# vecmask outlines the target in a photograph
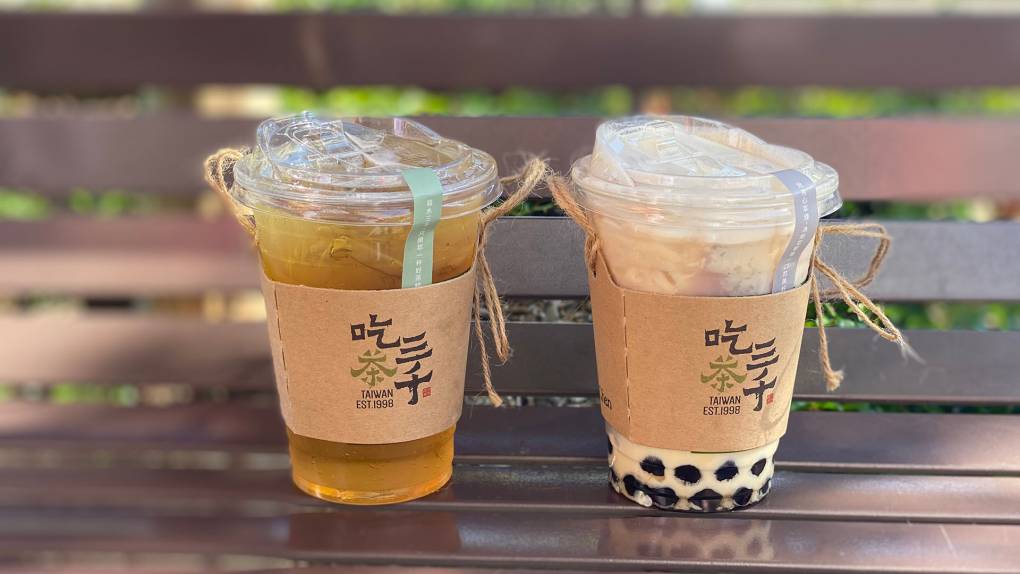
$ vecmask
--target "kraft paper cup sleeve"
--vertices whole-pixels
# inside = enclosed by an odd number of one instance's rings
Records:
[[[590,278],[602,415],[611,426],[632,441],[651,447],[694,452],[719,452],[749,450],[773,442],[785,433],[801,344],[809,287],[808,283],[783,293],[746,297],[694,297],[662,295],[623,289],[615,284],[600,256]]]
[[[279,283],[263,277],[262,283],[268,315],[268,328],[281,407],[287,426],[298,435],[329,441],[358,444],[382,444],[403,442],[433,435],[454,426],[461,414],[470,328],[471,302],[475,285],[474,268],[460,277],[424,287],[394,290],[353,290],[325,289]]]

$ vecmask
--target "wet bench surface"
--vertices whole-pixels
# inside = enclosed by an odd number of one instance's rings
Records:
[[[660,571],[1006,573],[1020,568],[1020,417],[1000,414],[905,414],[886,412],[795,412],[779,452],[772,492],[763,503],[733,514],[702,516],[672,514],[636,506],[613,493],[607,485],[606,440],[597,408],[592,330],[588,323],[512,323],[513,360],[496,372],[496,385],[517,407],[472,406],[481,390],[476,357],[471,360],[453,482],[433,496],[397,507],[348,509],[303,496],[290,484],[283,427],[273,397],[272,367],[263,322],[205,321],[165,302],[196,301],[209,308],[231,298],[257,298],[257,265],[236,223],[177,213],[102,220],[60,213],[46,220],[0,223],[0,291],[12,310],[0,316],[0,378],[10,390],[0,405],[0,569],[291,570],[375,573],[573,570]],[[576,88],[615,82],[637,87],[676,83],[939,87],[1020,83],[1014,45],[1020,19],[881,17],[870,20],[830,18],[574,19],[325,17],[147,12],[74,17],[58,14],[0,14],[0,60],[0,75],[9,86],[33,89],[118,90],[148,83],[184,89],[212,81],[311,85],[409,83],[441,88],[526,86]],[[771,140],[808,150],[840,171],[845,199],[922,201],[1013,196],[1020,121],[916,118],[871,120],[740,120],[736,122]],[[174,112],[127,118],[84,116],[0,118],[0,185],[30,187],[59,200],[73,187],[122,187],[190,201],[201,191],[198,162],[218,146],[250,141],[255,122]],[[807,330],[795,399],[895,405],[1016,406],[1020,401],[1020,333],[906,331],[925,364],[910,363],[867,330],[831,329],[832,355],[848,376],[839,393],[826,394],[817,368],[815,332]],[[868,294],[887,302],[1020,301],[1020,229],[1016,223],[888,222],[894,249]],[[498,284],[506,297],[583,300],[587,294],[579,230],[563,217],[500,220],[489,245]],[[507,170],[520,149],[545,153],[560,170],[590,147],[597,118],[433,118],[426,124],[495,154]],[[142,407],[60,400],[61,390],[80,383],[140,395]],[[87,297],[91,312],[22,312],[16,302],[52,296]],[[825,258],[850,273],[863,269],[870,246],[834,242],[823,247]],[[413,55],[429,25],[448,31],[435,48],[448,66],[419,66]],[[659,62],[644,67],[578,66],[567,45],[601,63],[623,48],[627,59]],[[236,66],[236,35],[266,40],[243,49],[278,65]],[[365,37],[404,37],[392,50],[350,58]],[[537,39],[516,53],[504,48],[524,31]],[[48,50],[26,51],[28,37],[53,38]],[[181,53],[180,37],[192,38],[191,52]],[[747,40],[783,34],[783,43]],[[706,50],[728,38],[730,51]],[[689,59],[694,54],[713,54],[714,62]]]

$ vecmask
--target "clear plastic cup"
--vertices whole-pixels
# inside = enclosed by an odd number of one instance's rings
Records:
[[[321,118],[307,114],[265,121],[257,130],[258,147],[235,164],[233,198],[254,223],[262,267],[268,278],[278,282],[322,288],[353,290],[401,289],[404,246],[411,227],[414,200],[401,173],[408,168],[427,167],[435,170],[443,186],[442,214],[434,235],[433,283],[461,276],[473,266],[481,211],[501,194],[494,158],[485,153],[439,135],[418,123],[400,118]],[[441,432],[415,440],[390,444],[348,444],[299,435],[287,429],[294,483],[306,493],[328,500],[354,504],[380,504],[400,502],[424,496],[442,487],[452,475],[454,426]]]
[[[774,276],[795,229],[793,194],[775,174],[789,170],[804,174],[814,186],[819,216],[829,215],[840,207],[837,172],[800,151],[769,144],[741,129],[711,120],[680,116],[640,116],[609,120],[598,127],[593,153],[577,161],[572,168],[573,192],[594,226],[604,260],[615,283],[623,288],[668,295],[709,296],[746,296],[772,293]],[[611,480],[616,491],[645,506],[694,511],[728,510],[758,501],[768,492],[774,466],[772,458],[779,441],[749,451],[706,453],[651,448],[631,442],[609,426]],[[810,245],[796,258],[795,286],[807,280],[812,252]]]

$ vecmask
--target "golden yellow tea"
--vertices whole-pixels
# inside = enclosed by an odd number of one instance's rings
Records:
[[[358,290],[400,289],[403,251],[410,225],[373,226],[320,223],[264,212],[255,212],[262,266],[268,278],[276,281],[313,287]],[[304,491],[320,498],[355,504],[373,504],[408,501],[434,492],[449,480],[452,470],[454,427],[443,432],[412,441],[392,444],[349,444],[304,437],[287,430],[295,484]],[[468,271],[474,259],[479,217],[477,212],[439,222],[436,229],[433,273],[435,282],[451,279]]]

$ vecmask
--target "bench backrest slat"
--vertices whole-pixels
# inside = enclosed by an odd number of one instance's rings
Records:
[[[930,201],[975,197],[1017,198],[1020,188],[1015,184],[1016,142],[1020,141],[1020,120],[947,119],[850,120],[812,119],[738,119],[733,122],[770,141],[804,150],[835,167],[841,176],[841,195],[852,200]],[[221,146],[251,145],[254,139],[255,120],[210,120],[184,114],[165,114],[128,119],[76,117],[0,119],[0,186],[22,186],[58,197],[77,187],[97,189],[120,188],[172,195],[193,196],[206,188],[199,167],[204,156]],[[510,174],[527,152],[550,158],[553,169],[566,172],[573,160],[591,152],[598,117],[491,117],[487,118],[429,117],[420,120],[444,135],[462,140],[488,152],[501,161],[501,172]]]
[[[146,217],[109,220],[63,218],[31,223],[5,222],[0,226],[0,293],[12,295],[31,293],[80,294],[116,297],[202,294],[206,292],[258,288],[257,269],[249,242],[234,222],[203,223],[190,218]],[[893,237],[893,248],[875,283],[866,289],[873,298],[884,301],[953,300],[968,301],[1020,301],[1020,252],[1003,247],[1020,244],[1020,226],[1008,223],[885,222]],[[580,229],[570,220],[554,217],[514,217],[498,221],[491,236],[488,254],[502,294],[510,297],[582,298],[588,295]],[[821,252],[825,259],[852,277],[863,271],[875,245],[869,240],[849,241],[835,237],[827,239]]]
[[[522,85],[549,88],[579,88],[615,83],[631,86],[692,85],[817,85],[928,88],[1020,84],[1020,68],[1012,64],[1020,22],[1016,16],[888,16],[862,17],[830,16],[707,16],[675,18],[448,16],[392,16],[357,14],[234,14],[144,12],[121,14],[10,13],[0,16],[0,53],[17,56],[0,59],[0,78],[9,87],[34,89],[108,91],[148,84],[185,87],[208,83],[275,83],[312,86],[397,84],[446,89],[499,88]]]

